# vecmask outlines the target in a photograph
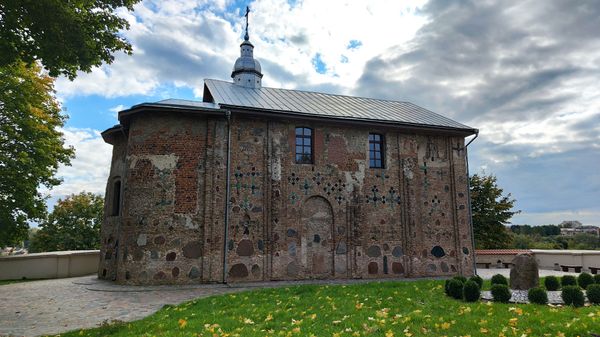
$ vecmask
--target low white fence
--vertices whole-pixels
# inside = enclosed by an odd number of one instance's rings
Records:
[[[24,279],[22,278],[33,279],[62,278],[87,275],[97,273],[100,254],[99,250],[83,250],[81,251],[65,251],[25,254],[26,255],[4,256],[0,257],[0,280]]]
[[[572,266],[581,266],[584,271],[588,272],[590,267],[595,268],[600,268],[600,251],[588,250],[546,250],[532,249],[539,266],[542,269],[559,269],[561,265]]]
[[[600,250],[553,250],[531,249],[529,253],[533,254],[537,261],[540,269],[561,270],[561,266],[581,267],[581,271],[589,272],[600,267]],[[526,250],[499,250],[476,250],[476,263],[479,268],[508,268],[513,258],[519,253],[526,252]],[[569,269],[573,272],[573,267]]]

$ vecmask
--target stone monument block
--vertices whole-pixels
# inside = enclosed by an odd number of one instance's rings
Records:
[[[513,259],[510,274],[510,288],[517,290],[527,290],[531,288],[539,286],[539,275],[538,264],[533,255],[526,253],[522,254],[519,254]]]

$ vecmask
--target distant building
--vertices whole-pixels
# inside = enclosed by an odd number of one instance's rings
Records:
[[[559,224],[559,227],[564,228],[575,228],[582,227],[582,223],[578,221],[574,220],[567,220],[569,221],[564,221]]]
[[[591,234],[598,236],[600,236],[600,228],[595,226],[582,226],[582,225],[578,227],[568,228],[561,227],[563,228],[559,229],[561,230],[561,235],[568,236],[573,236],[580,233]]]

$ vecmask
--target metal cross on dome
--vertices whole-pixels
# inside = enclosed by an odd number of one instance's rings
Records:
[[[245,16],[246,20],[246,29],[244,38],[247,42],[249,40],[248,25],[248,21],[250,10],[248,5],[246,8],[246,12]]]

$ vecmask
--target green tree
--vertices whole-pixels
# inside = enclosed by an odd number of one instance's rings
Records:
[[[568,239],[568,243],[569,249],[594,250],[600,248],[600,238],[594,234],[584,233],[579,233]]]
[[[77,70],[88,72],[95,66],[99,66],[103,62],[110,63],[114,60],[113,53],[117,51],[123,51],[130,54],[132,50],[131,46],[118,32],[129,27],[128,22],[114,13],[117,8],[124,7],[130,11],[139,0],[72,0],[68,1],[56,0],[0,0],[0,67],[10,65],[20,60],[28,64],[40,61],[52,77],[63,74],[72,79],[76,77]]]
[[[530,236],[525,234],[514,234],[512,240],[511,248],[524,249],[531,249],[533,245],[532,240]]]
[[[100,228],[102,220],[103,210],[103,198],[99,195],[87,192],[71,195],[63,200],[59,199],[53,210],[49,215],[48,218],[41,223],[40,228],[33,237],[30,243],[30,252],[69,250],[98,249],[100,241]]]
[[[131,46],[118,31],[129,28],[127,21],[114,13],[119,8],[131,9],[140,0],[0,0],[0,247],[17,243],[27,238],[28,221],[37,221],[45,216],[46,206],[38,190],[40,186],[53,187],[61,182],[54,177],[59,164],[68,164],[74,150],[64,148],[64,141],[58,129],[64,125],[64,117],[60,115],[60,108],[53,96],[53,78],[62,74],[73,80],[79,70],[88,72],[95,66],[113,62],[113,52],[122,51],[131,54]],[[42,74],[39,64],[43,66],[51,77]]]
[[[470,177],[470,186],[472,206],[472,212],[475,242],[477,248],[506,248],[510,246],[512,238],[506,226],[513,215],[520,211],[512,211],[516,199],[511,199],[511,194],[503,195],[503,189],[497,185],[496,177],[492,175],[480,175],[476,174]]]
[[[27,238],[28,222],[42,219],[45,215],[46,209],[45,200],[38,191],[39,186],[53,187],[61,182],[54,177],[59,164],[69,164],[73,150],[64,146],[63,134],[58,129],[64,125],[64,118],[61,114],[60,106],[53,96],[53,79],[40,73],[40,68],[34,64],[28,67],[21,61],[9,66],[0,67],[0,247],[18,243]]]

